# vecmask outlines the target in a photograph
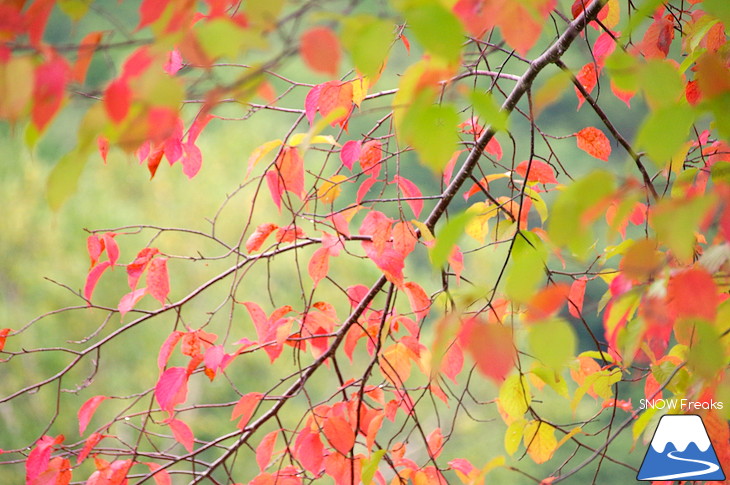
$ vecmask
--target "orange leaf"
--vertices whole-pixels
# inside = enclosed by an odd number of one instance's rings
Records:
[[[300,431],[294,444],[294,448],[293,455],[306,471],[316,474],[320,473],[324,455],[324,447],[320,439],[319,434],[310,430],[308,426]]]
[[[714,322],[717,312],[717,306],[720,301],[718,289],[711,275],[703,269],[696,267],[672,276],[667,286],[667,298],[669,307],[675,314],[677,318],[688,317],[695,317]]]
[[[417,319],[424,319],[428,314],[430,309],[431,301],[429,297],[420,285],[414,282],[406,282],[403,289],[406,293],[412,310],[415,314]]]
[[[270,462],[274,446],[275,445],[279,430],[274,430],[266,435],[261,441],[256,449],[256,461],[261,471],[264,471]]]
[[[250,253],[259,250],[269,235],[274,231],[278,229],[278,225],[271,223],[265,223],[258,226],[254,232],[248,239],[246,243],[246,250]]]
[[[539,320],[543,320],[558,312],[565,303],[570,290],[567,284],[561,283],[545,287],[532,297],[528,304],[527,314],[525,320],[527,322],[534,322]]]
[[[263,394],[258,392],[251,392],[241,397],[237,404],[235,406],[232,412],[231,420],[241,417],[237,425],[238,429],[243,429],[248,423],[250,419],[253,415],[263,396]]]
[[[329,267],[329,262],[330,252],[328,248],[322,247],[315,251],[310,260],[308,267],[309,274],[313,281],[315,287],[327,275]]]
[[[83,83],[85,79],[87,71],[93,56],[95,50],[101,40],[103,32],[97,31],[88,34],[83,38],[79,44],[77,58],[72,70],[71,79],[74,82],[79,83]]]
[[[433,458],[437,458],[440,454],[443,448],[443,437],[442,432],[440,428],[437,428],[429,434],[426,439],[429,452],[429,455]]]
[[[77,464],[79,464],[85,460],[93,449],[101,440],[108,436],[98,433],[92,433],[89,437],[85,442],[84,446],[79,454],[77,458]]]
[[[459,336],[462,346],[467,349],[476,363],[478,370],[499,384],[503,380],[514,366],[514,362],[516,355],[511,330],[499,324],[486,324],[474,319],[468,319],[463,325]]]
[[[552,167],[548,164],[539,160],[533,159],[531,163],[527,160],[523,161],[515,168],[515,172],[522,176],[523,178],[527,177],[528,182],[535,182],[544,184],[553,183],[557,183]]]
[[[171,478],[167,470],[163,469],[161,465],[152,462],[142,463],[149,467],[150,471],[154,473],[153,477],[155,481],[156,485],[172,485]]]
[[[382,148],[381,143],[377,140],[370,140],[362,145],[360,156],[360,164],[363,171],[370,174],[375,178],[380,171],[380,163],[382,159]],[[405,191],[401,185],[401,189]],[[420,193],[417,188],[416,191]]]
[[[602,131],[594,127],[586,127],[575,134],[578,148],[579,148],[594,157],[602,160],[607,161],[611,153],[611,147],[610,142]]]
[[[268,184],[272,197],[278,208],[280,208],[281,195],[286,191],[290,192],[301,198],[304,192],[304,175],[303,160],[296,147],[284,147],[277,158],[275,164],[275,170],[268,171],[266,175]]]
[[[401,254],[404,259],[416,248],[417,240],[413,227],[408,222],[400,221],[394,225],[392,230],[393,248]]]
[[[331,416],[325,420],[323,427],[323,433],[329,442],[337,451],[343,455],[347,455],[354,446],[355,439],[355,435],[350,424],[343,418],[339,416]]]
[[[305,32],[302,36],[300,42],[300,53],[305,63],[313,70],[335,77],[338,72],[339,64],[341,55],[339,42],[337,37],[329,28],[323,27],[315,27]]]
[[[4,329],[0,329],[0,352],[3,350],[6,342],[7,336],[11,331],[11,329],[9,328],[2,328]]]

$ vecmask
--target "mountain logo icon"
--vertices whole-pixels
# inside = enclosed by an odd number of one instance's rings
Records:
[[[703,480],[721,481],[725,479],[725,475],[722,469],[705,427],[700,416],[696,415],[665,415],[660,420],[637,476],[638,481]]]

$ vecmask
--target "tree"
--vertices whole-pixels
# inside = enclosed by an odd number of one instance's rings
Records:
[[[625,451],[649,438],[663,410],[652,402],[670,398],[703,417],[726,471],[730,460],[727,396],[730,229],[730,51],[726,36],[730,5],[720,0],[659,1],[439,0],[377,2],[141,1],[132,27],[121,6],[72,1],[8,2],[1,7],[0,114],[33,147],[65,110],[84,108],[73,149],[59,158],[48,179],[46,200],[58,212],[75,193],[86,164],[117,157],[138,160],[153,178],[170,177],[177,165],[190,180],[211,164],[198,143],[229,121],[242,133],[259,133],[262,113],[275,115],[277,129],[229,176],[242,182],[232,194],[194,194],[224,200],[206,230],[143,224],[91,229],[85,243],[91,265],[85,282],[63,282],[77,303],[0,332],[0,353],[7,376],[41,364],[53,367],[43,379],[3,387],[0,404],[7,409],[50,396],[53,401],[31,443],[8,438],[0,462],[9,475],[21,467],[28,484],[216,483],[295,484],[327,479],[336,483],[482,483],[493,475],[524,483],[605,482],[608,477],[633,477],[639,463]],[[65,341],[39,345],[27,335],[60,315],[81,322]],[[98,392],[135,368],[135,391]],[[220,213],[236,205],[235,232],[221,229]],[[138,352],[145,340],[158,349],[157,356]],[[191,274],[196,283],[184,287],[176,274]],[[96,28],[100,16],[112,25],[111,31]]]

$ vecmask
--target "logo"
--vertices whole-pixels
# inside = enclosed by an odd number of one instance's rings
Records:
[[[716,454],[700,416],[696,415],[665,415],[660,420],[637,476],[637,480],[642,481],[699,480],[706,481],[710,480],[721,481],[726,478],[720,465]]]

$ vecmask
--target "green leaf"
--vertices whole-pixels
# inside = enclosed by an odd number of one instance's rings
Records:
[[[61,11],[62,11],[73,21],[77,21],[84,17],[88,11],[93,0],[59,0],[58,5]]]
[[[641,68],[636,57],[629,54],[622,49],[616,49],[606,60],[605,65],[610,75],[611,79],[617,87],[625,91],[629,91],[633,92],[638,90],[639,86]]]
[[[548,226],[548,233],[552,242],[559,246],[566,246],[577,256],[582,259],[586,257],[588,250],[595,240],[597,236],[590,230],[590,226],[583,221],[583,213],[592,208],[600,201],[614,192],[615,177],[610,173],[605,171],[595,171],[574,182],[559,194],[552,207],[552,214]]]
[[[505,292],[514,302],[526,302],[532,296],[539,285],[545,278],[544,267],[547,256],[547,252],[542,241],[537,235],[528,231],[521,231],[515,238],[510,257],[510,266],[506,277]]]
[[[457,126],[459,122],[459,117],[453,105],[447,104],[432,104],[430,91],[423,90],[416,98],[408,109],[402,123],[403,136],[407,143],[413,146],[423,163],[436,172],[440,172],[446,164],[455,150],[459,141]]]
[[[726,25],[730,25],[730,3],[725,0],[704,0],[702,4],[702,9],[711,14],[719,19]]]
[[[675,104],[664,106],[654,111],[647,116],[640,127],[636,140],[638,146],[646,151],[648,155],[659,167],[663,167],[668,160],[672,158],[687,140],[687,136],[694,120],[694,110],[688,105]]]
[[[712,325],[703,321],[696,321],[694,325],[694,334],[693,343],[690,349],[688,357],[688,366],[698,375],[707,379],[713,379],[721,369],[724,369],[726,365],[726,360],[723,346],[718,333]]]
[[[201,22],[197,24],[196,28],[198,40],[206,54],[213,59],[221,57],[235,58],[243,51],[252,48],[266,48],[267,43],[264,37],[255,31],[250,29],[245,29],[236,24],[232,21],[225,18],[220,18],[205,22]],[[254,3],[266,3],[264,2],[251,2]]]
[[[341,41],[344,47],[350,54],[357,70],[363,75],[371,79],[377,76],[388,54],[393,38],[393,23],[366,14],[346,18],[343,22],[343,30],[341,36]]]
[[[77,189],[78,182],[88,157],[78,152],[78,149],[73,151],[63,156],[52,170],[49,176],[47,184],[46,198],[49,205],[52,210],[57,211],[63,204]]]
[[[641,85],[647,98],[647,102],[654,108],[662,107],[674,104],[684,93],[684,83],[676,67],[670,63],[656,59],[652,59],[641,69]]]
[[[543,224],[548,220],[549,214],[547,205],[541,195],[537,191],[527,186],[524,189],[525,193],[531,200],[533,205],[538,213]]]
[[[644,431],[649,423],[657,412],[657,407],[647,407],[634,423],[632,427],[632,437],[635,442],[638,438]]]
[[[488,124],[497,131],[509,129],[509,121],[508,114],[500,109],[501,108],[490,93],[485,93],[476,91],[472,91],[470,95],[471,103],[484,124]]]
[[[374,476],[377,471],[379,463],[384,455],[386,454],[386,450],[380,450],[374,451],[369,458],[363,460],[363,464],[361,474],[361,478],[363,485],[370,485],[372,482]]]
[[[549,386],[559,395],[567,399],[570,398],[567,383],[560,373],[554,369],[539,364],[532,368],[530,372],[536,377]]]
[[[529,386],[527,380],[523,375],[518,374],[514,374],[505,379],[500,388],[499,393],[499,402],[503,411],[512,419],[517,419],[522,418],[527,411],[532,398]]]
[[[453,247],[464,233],[466,226],[474,215],[468,212],[464,212],[453,217],[451,217],[444,227],[439,231],[436,237],[436,242],[430,252],[431,261],[434,268],[439,269],[446,263],[452,251]]]
[[[658,241],[671,249],[675,257],[684,262],[691,262],[694,254],[695,234],[708,211],[715,204],[715,197],[710,195],[691,198],[690,200],[678,199],[666,200],[659,203],[652,212],[651,223],[655,230]]]
[[[569,323],[562,319],[553,319],[548,321],[535,324],[529,327],[528,339],[530,346],[532,355],[537,359],[547,366],[557,370],[563,366],[570,360],[575,358],[576,346],[577,342],[574,330]]]
[[[465,39],[463,35],[461,24],[454,14],[439,3],[427,4],[409,7],[403,12],[409,27],[413,32],[416,38],[428,52],[449,62],[455,63],[460,60],[462,45]]]
[[[518,449],[523,437],[525,428],[527,424],[527,420],[523,419],[519,419],[509,424],[504,436],[504,444],[505,450],[511,457]]]

